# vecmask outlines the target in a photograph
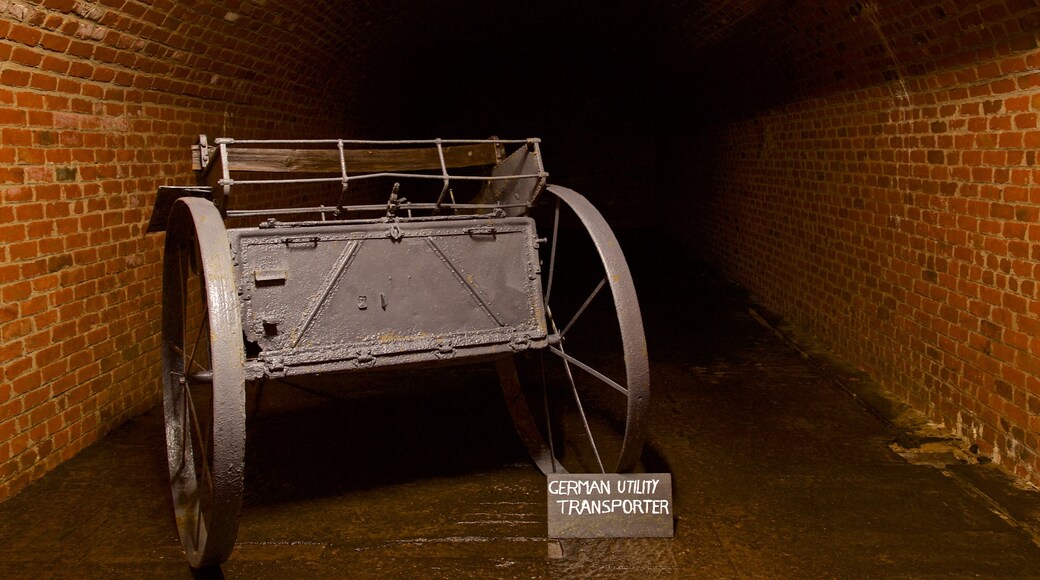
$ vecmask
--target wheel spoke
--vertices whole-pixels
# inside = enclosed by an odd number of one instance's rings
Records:
[[[195,357],[197,352],[204,332],[208,327],[209,310],[207,307],[207,299],[204,279],[200,272],[198,280],[204,282],[201,286],[200,296],[202,317],[192,344],[191,350],[187,357],[187,363],[185,366],[185,372],[189,373],[192,366],[196,364]],[[188,316],[189,298],[187,291],[182,295],[184,296],[182,314],[186,329],[190,317]],[[181,278],[187,286],[189,276],[184,273],[184,261],[181,261]],[[189,254],[185,252],[186,259],[199,258],[193,253]]]
[[[199,423],[200,423],[198,414],[188,388],[185,387],[187,410],[191,414],[193,430],[192,431],[195,435],[198,442],[199,449],[194,452],[195,455],[200,455],[202,463],[202,476],[196,475],[196,479],[205,481],[206,476],[210,469],[208,461],[208,447],[200,429]]]
[[[186,383],[182,383],[183,394],[182,399],[181,443],[182,455],[186,457],[189,449],[190,441],[189,441],[191,430],[189,423],[191,418],[188,409],[190,403]]]
[[[589,296],[560,333],[561,339],[568,331],[582,314],[596,296],[605,285],[608,279],[605,276],[599,283]]]
[[[602,473],[606,472],[597,446],[585,413],[568,360],[568,358],[561,350],[559,354],[563,354],[564,358],[564,365],[566,373],[583,426],[597,462]]]
[[[189,415],[187,411],[187,389],[186,382],[180,382],[184,390],[184,394],[181,399],[182,412],[180,416],[181,420],[180,431],[180,459],[181,463],[178,467],[177,471],[178,477],[182,476],[189,463],[190,455],[190,442],[188,439],[190,436],[189,419]],[[193,459],[190,463],[193,465]]]
[[[210,470],[208,468],[206,455],[203,453],[203,467],[202,474],[198,478],[196,486],[197,494],[197,504],[195,527],[195,544],[199,546],[201,537],[202,530],[206,529],[206,515],[209,511],[210,507],[205,500],[211,499],[211,492],[207,491],[212,487]]]
[[[208,370],[202,364],[197,361],[193,360],[189,361],[189,366],[192,365],[196,366],[199,370],[204,372]],[[182,360],[184,359],[184,352],[179,346],[175,345],[171,345],[172,349],[181,356]],[[187,378],[189,375],[189,369],[185,368],[184,373],[178,374],[179,373],[174,373],[175,376]]]
[[[610,386],[627,397],[628,395],[628,390],[613,380],[586,364],[565,353],[560,349],[554,346],[549,346],[549,350],[566,361],[568,363],[573,364]]]
[[[198,509],[194,511],[195,522],[194,529],[194,546],[199,546],[203,520],[203,511],[201,503],[201,497],[199,497],[197,505]]]
[[[550,257],[549,272],[544,300],[545,304],[548,305],[551,294],[554,277],[554,273],[560,214],[560,201],[558,197],[556,200],[551,248],[550,253]]]
[[[208,307],[204,311],[203,318],[200,324],[189,358],[188,363],[186,366],[186,373],[187,369],[194,365],[198,366],[203,370],[207,370],[201,365],[195,362],[195,356],[196,353],[203,334],[203,330],[208,328],[208,319],[209,321]]]

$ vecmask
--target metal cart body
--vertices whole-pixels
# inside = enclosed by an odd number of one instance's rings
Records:
[[[192,151],[200,186],[160,188],[148,231],[165,231],[163,330],[163,377],[168,459],[177,524],[190,564],[198,568],[227,560],[236,539],[243,489],[246,385],[295,376],[458,361],[495,363],[517,432],[538,467],[548,474],[574,469],[625,470],[635,466],[642,444],[649,387],[645,340],[631,276],[613,233],[589,201],[572,190],[547,184],[538,139],[390,141],[218,139],[211,145],[203,135]],[[230,208],[232,190],[246,188],[316,188],[339,187],[336,205]],[[566,305],[567,320],[553,318],[553,298],[567,295],[555,272],[564,261],[557,242],[578,230],[588,257],[572,261],[580,271],[593,264],[595,272]],[[385,202],[345,204],[359,184],[371,184],[394,181]],[[401,183],[425,183],[429,201],[408,201]],[[570,338],[587,325],[587,355],[577,355]],[[548,219],[539,224],[532,212],[545,192],[556,204],[546,203]],[[550,408],[562,396],[575,411],[559,415]],[[456,202],[455,187],[470,187],[472,200]],[[525,388],[524,383],[540,375],[541,391]],[[593,408],[614,407],[597,422]],[[559,369],[546,371],[546,352]],[[253,220],[253,225],[228,228],[226,224]],[[615,432],[600,437],[597,428]]]

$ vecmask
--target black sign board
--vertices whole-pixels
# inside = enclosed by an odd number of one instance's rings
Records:
[[[674,533],[674,514],[672,498],[671,473],[654,473],[650,474],[586,474],[548,475],[548,536],[552,538],[584,538],[607,537],[623,538],[646,537],[672,537]]]

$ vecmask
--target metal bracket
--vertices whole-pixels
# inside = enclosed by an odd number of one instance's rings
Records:
[[[386,214],[386,218],[394,218],[396,213],[400,206],[405,201],[403,198],[399,198],[398,194],[400,189],[400,182],[394,182],[391,193],[387,203]]]
[[[455,347],[450,343],[442,342],[438,342],[436,356],[443,359],[446,358],[452,358],[455,354]]]
[[[511,348],[515,351],[519,351],[526,350],[530,347],[530,335],[526,334],[515,335],[510,343]]]
[[[358,367],[365,368],[374,366],[375,362],[375,357],[368,349],[358,350],[355,362]]]
[[[201,167],[203,171],[209,166],[209,152],[207,136],[204,134],[200,134],[198,146],[199,148],[199,158]]]

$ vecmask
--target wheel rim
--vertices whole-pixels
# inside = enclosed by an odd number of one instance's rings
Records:
[[[177,526],[189,562],[194,568],[215,565],[227,560],[235,544],[241,505],[245,430],[244,353],[228,239],[219,213],[209,200],[183,199],[178,201],[170,215],[164,259],[163,304],[163,374],[165,427],[171,487]]]
[[[630,273],[615,236],[597,210],[582,196],[570,189],[549,185],[550,213],[540,217],[539,232],[548,232],[547,243],[542,245],[543,279],[547,325],[551,333],[562,337],[558,343],[534,352],[499,361],[498,369],[510,411],[522,440],[538,466],[544,473],[629,471],[635,466],[641,453],[649,394],[649,375],[644,332]]]

